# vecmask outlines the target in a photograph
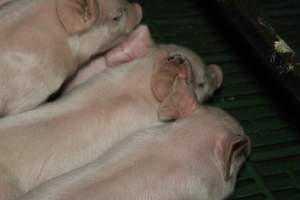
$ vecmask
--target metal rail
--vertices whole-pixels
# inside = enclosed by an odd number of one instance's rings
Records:
[[[261,16],[255,10],[255,1],[245,0],[213,0],[221,9],[225,15],[234,26],[242,35],[250,45],[254,51],[267,65],[269,70],[283,86],[296,100],[300,105],[300,60],[296,53],[279,35],[273,27]]]

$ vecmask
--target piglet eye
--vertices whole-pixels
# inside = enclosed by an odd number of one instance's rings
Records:
[[[117,14],[113,17],[113,21],[117,22],[118,21],[122,18],[125,12],[125,9],[121,8],[119,10],[118,8]]]

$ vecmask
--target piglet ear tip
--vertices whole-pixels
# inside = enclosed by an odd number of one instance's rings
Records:
[[[233,175],[241,166],[250,154],[251,150],[251,142],[248,136],[244,135],[235,135],[231,140],[227,146],[224,153],[225,157],[225,162],[223,166],[224,167],[225,175],[224,177],[227,182]]]
[[[209,70],[211,71],[214,79],[215,79],[216,85],[216,89],[220,88],[223,82],[223,72],[220,66],[216,64],[211,64],[209,65],[208,66]]]
[[[147,47],[150,47],[154,45],[154,42],[150,32],[150,30],[148,26],[144,24],[140,24],[136,29],[136,33],[137,31],[139,35],[144,39],[141,40],[145,42]]]
[[[153,40],[151,35],[150,28],[146,25],[142,25],[143,30],[145,33],[151,40],[153,43]]]

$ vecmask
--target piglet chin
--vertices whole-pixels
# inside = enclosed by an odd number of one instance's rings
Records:
[[[135,59],[145,56],[150,48],[154,46],[153,40],[152,40],[149,29],[146,25],[142,25],[138,26],[136,30],[135,30],[118,46],[109,51],[105,56],[105,59],[107,66],[111,66],[109,67],[120,65],[120,64],[130,62]]]

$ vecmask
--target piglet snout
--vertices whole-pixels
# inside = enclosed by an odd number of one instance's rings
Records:
[[[132,29],[139,25],[143,17],[143,13],[142,8],[139,4],[135,3],[134,4],[130,4],[128,10],[128,14],[127,29],[127,33],[130,33]]]
[[[148,27],[144,25],[140,25],[130,34],[129,34],[128,38],[124,41],[118,46],[107,53],[105,57],[106,63],[109,66],[115,66],[119,65],[123,63],[127,63],[144,56],[147,54],[149,49],[153,46],[153,42],[151,38],[150,32]]]

